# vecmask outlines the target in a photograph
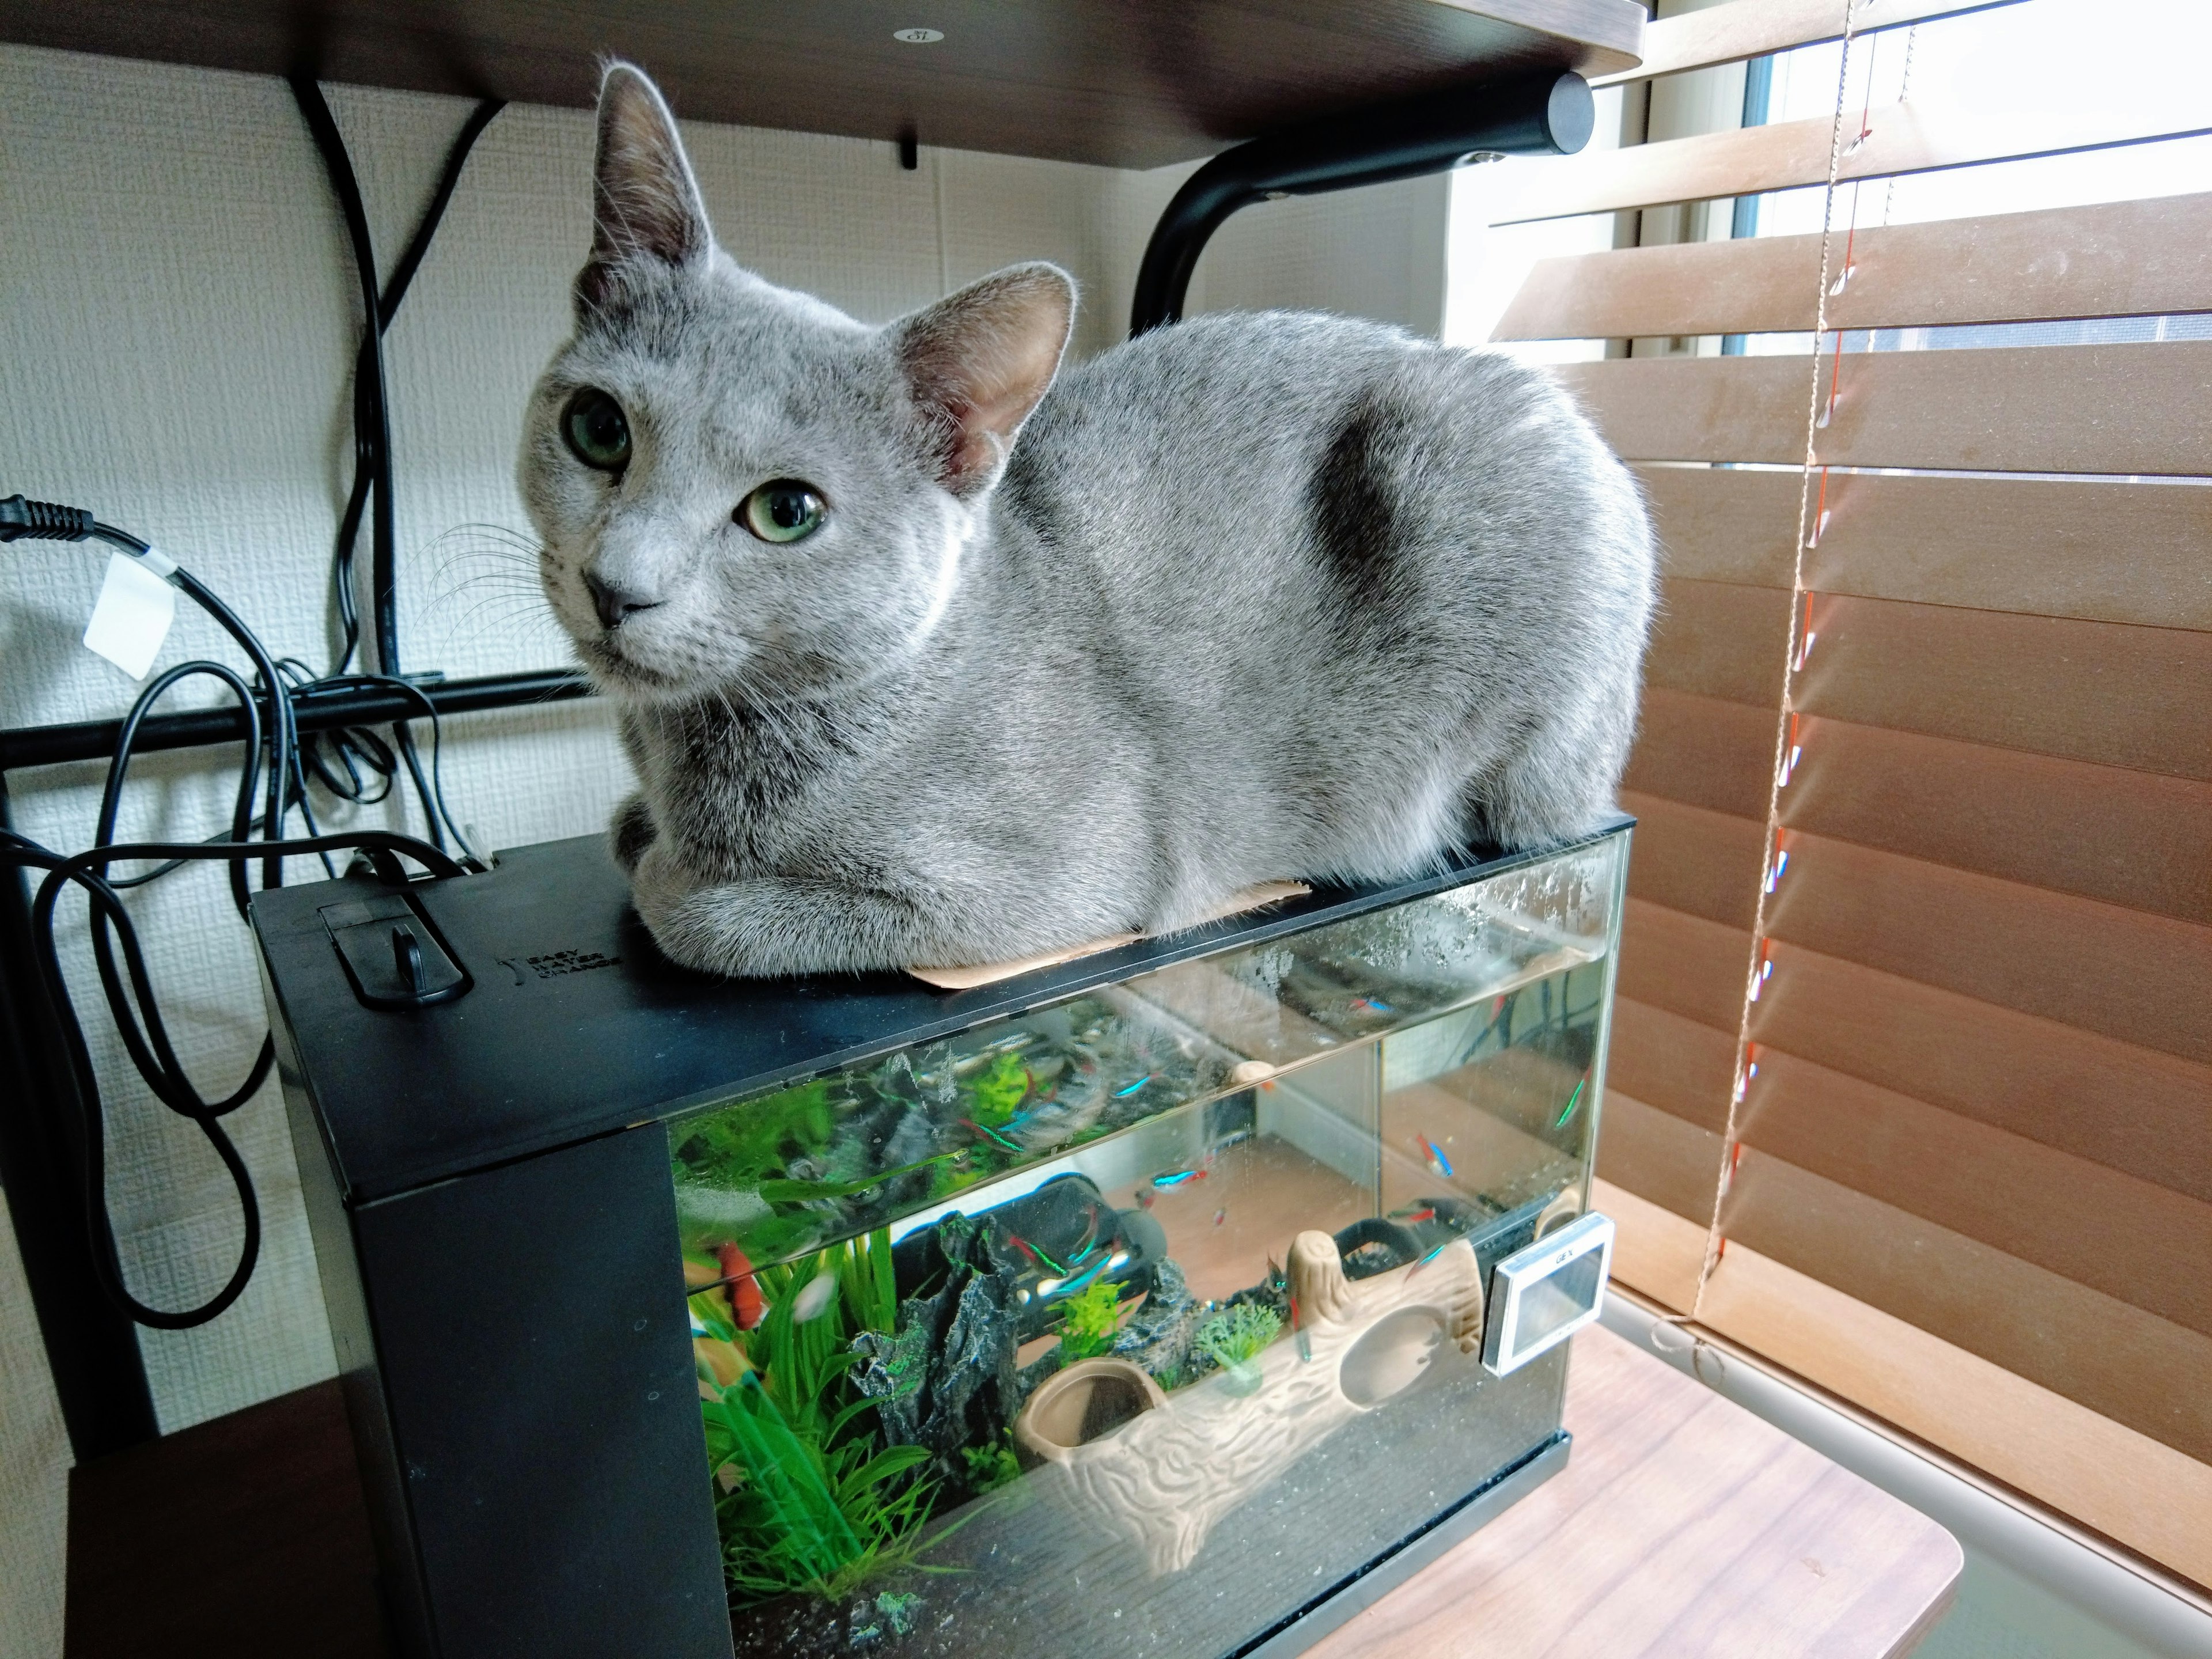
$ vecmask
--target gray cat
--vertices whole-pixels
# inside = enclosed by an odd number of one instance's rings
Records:
[[[533,393],[520,468],[550,602],[596,683],[615,699],[642,787],[617,813],[612,838],[645,924],[678,963],[732,975],[1000,961],[1126,930],[1173,928],[1263,879],[1405,878],[1464,844],[1529,847],[1577,835],[1608,811],[1631,738],[1654,579],[1651,538],[1636,486],[1571,403],[1540,372],[1340,316],[1222,314],[1161,330],[1059,373],[1077,298],[1069,277],[1047,264],[1017,265],[881,328],[749,275],[715,246],[672,118],[648,80],[618,64],[600,92],[593,247],[576,284],[576,328]]]

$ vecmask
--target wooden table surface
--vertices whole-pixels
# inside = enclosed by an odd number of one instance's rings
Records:
[[[1910,1653],[1948,1606],[1964,1560],[1957,1542],[1938,1524],[1607,1330],[1592,1327],[1575,1338],[1565,1420],[1575,1440],[1566,1469],[1310,1650],[1310,1659],[1885,1659]]]
[[[1313,1649],[1313,1659],[1567,1659],[1884,1658],[1910,1652],[1948,1604],[1962,1562],[1957,1544],[1936,1524],[1618,1337],[1595,1327],[1576,1338],[1566,1418],[1576,1441],[1566,1470]],[[382,1659],[388,1651],[375,1601],[366,1522],[337,1385],[325,1383],[76,1470],[71,1481],[67,1659],[155,1654],[169,1659]]]

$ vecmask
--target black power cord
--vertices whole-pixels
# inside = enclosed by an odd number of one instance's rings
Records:
[[[239,868],[248,857],[248,843],[158,842],[110,844],[66,859],[11,831],[0,831],[0,861],[46,870],[33,906],[33,936],[44,984],[58,1020],[83,1111],[81,1127],[86,1224],[101,1286],[121,1311],[141,1325],[171,1330],[195,1328],[218,1317],[241,1295],[258,1261],[260,1213],[250,1173],[219,1120],[246,1103],[265,1080],[273,1056],[273,1041],[266,1037],[246,1081],[219,1102],[205,1101],[185,1073],[163,1025],[137,933],[119,896],[102,875],[108,864],[122,860],[228,860]],[[108,954],[101,954],[110,1010],[132,1060],[164,1106],[198,1126],[232,1177],[240,1201],[245,1233],[238,1261],[224,1286],[200,1306],[179,1311],[153,1308],[131,1294],[123,1275],[106,1194],[105,1123],[97,1078],[60,962],[56,936],[56,909],[61,892],[72,884],[84,890],[92,904],[96,940],[111,927],[121,948],[135,1014]],[[436,877],[465,874],[459,864],[416,838],[376,830],[253,843],[252,848],[276,857],[360,848],[391,860],[404,854]]]
[[[388,433],[388,412],[380,417],[376,411],[383,401],[381,356],[366,331],[356,363],[355,402],[356,467],[349,495],[341,519],[333,561],[335,593],[343,633],[342,649],[334,673],[346,672],[359,647],[360,623],[352,573],[356,546],[369,492],[389,465],[378,453],[379,434]],[[473,110],[453,143],[430,202],[376,304],[377,335],[389,328],[440,226],[477,137],[505,106],[504,100],[484,100]],[[362,233],[352,244],[356,270],[374,270],[374,255],[367,242],[365,212],[356,215],[361,199],[344,147],[314,82],[295,79],[292,88],[324,156],[351,235],[357,222]],[[392,648],[396,649],[396,613],[389,619]],[[379,650],[386,649],[380,610]]]
[[[186,1073],[166,1029],[141,946],[119,893],[195,861],[221,861],[228,866],[232,898],[243,920],[251,901],[250,866],[260,861],[264,890],[281,884],[284,857],[340,851],[361,852],[386,881],[405,881],[401,854],[438,877],[465,874],[465,866],[439,847],[391,831],[368,830],[323,836],[314,825],[291,701],[299,682],[281,670],[254,633],[204,582],[134,535],[102,523],[87,511],[16,496],[0,501],[0,540],[97,540],[122,550],[191,597],[232,636],[257,671],[252,682],[222,663],[192,660],[164,672],[143,689],[122,723],[106,778],[91,849],[67,857],[12,831],[0,830],[0,864],[47,871],[33,905],[33,940],[82,1109],[81,1136],[87,1227],[96,1273],[106,1294],[130,1319],[161,1329],[185,1329],[215,1319],[241,1295],[258,1261],[261,1222],[249,1171],[219,1121],[244,1104],[264,1084],[274,1062],[273,1037],[265,1036],[244,1081],[217,1100],[204,1097]],[[238,1262],[224,1288],[198,1308],[157,1310],[131,1295],[122,1273],[106,1198],[105,1125],[98,1081],[55,941],[57,904],[70,885],[83,890],[90,904],[91,945],[110,1013],[131,1062],[162,1105],[198,1127],[229,1173],[238,1191],[246,1235]],[[240,701],[247,733],[228,837],[209,842],[115,844],[113,837],[136,733],[155,704],[177,685],[194,678],[214,678]],[[431,773],[423,797],[427,811],[450,822],[437,773],[441,737],[435,708],[419,687],[384,676],[355,675],[319,683],[339,687],[388,684],[420,701],[434,723]],[[153,871],[116,881],[106,873],[116,862],[161,860]],[[307,837],[287,839],[284,820],[297,807],[309,828]]]
[[[320,678],[295,659],[275,659],[214,592],[134,535],[98,521],[89,511],[15,496],[0,501],[0,539],[100,540],[123,550],[185,592],[235,640],[255,669],[252,682],[218,662],[191,661],[164,672],[140,693],[118,732],[91,850],[67,858],[10,830],[0,830],[0,864],[47,871],[33,905],[33,941],[82,1109],[83,1199],[95,1273],[106,1294],[130,1319],[156,1328],[184,1329],[213,1321],[240,1296],[258,1262],[261,1218],[249,1170],[219,1121],[257,1093],[274,1063],[273,1037],[265,1037],[243,1082],[216,1101],[204,1097],[184,1069],[161,1018],[143,951],[120,894],[198,861],[226,864],[234,906],[245,920],[251,900],[249,864],[258,854],[264,890],[281,884],[285,856],[313,854],[335,877],[329,854],[350,848],[388,882],[405,881],[401,854],[439,877],[465,873],[445,849],[448,832],[475,868],[483,868],[445,804],[440,772],[442,738],[436,708],[419,686],[398,677],[395,518],[389,400],[382,340],[431,245],[477,140],[505,103],[488,99],[473,110],[451,147],[430,202],[381,294],[364,204],[343,139],[316,82],[301,75],[289,83],[327,170],[346,223],[366,318],[353,387],[355,471],[334,548],[332,570],[343,642],[335,669]],[[197,1308],[167,1311],[138,1301],[125,1283],[106,1195],[104,1115],[96,1075],[54,940],[56,906],[71,884],[88,895],[93,953],[111,1015],[133,1065],[163,1105],[198,1126],[234,1179],[246,1233],[238,1261],[224,1288]],[[117,844],[112,841],[132,749],[141,722],[174,686],[197,678],[214,678],[240,700],[248,732],[229,832],[203,842]],[[301,691],[388,686],[420,702],[433,724],[432,755],[427,779],[406,721],[392,725],[397,753],[368,727],[315,734],[302,743],[291,700]],[[404,764],[429,825],[432,844],[382,830],[324,836],[316,823],[307,787],[310,775],[335,799],[367,805],[386,799]],[[362,637],[353,565],[364,512],[371,507],[371,582],[378,673],[350,673]],[[108,875],[115,862],[159,860],[153,869],[125,878]],[[309,835],[287,840],[286,818],[296,807]]]
[[[396,517],[392,483],[388,385],[382,348],[382,316],[374,253],[363,201],[345,145],[319,85],[310,75],[296,74],[289,78],[289,87],[329,173],[351,243],[365,323],[355,386],[356,488],[364,466],[371,481],[371,587],[374,627],[380,669],[397,673]]]
[[[254,665],[261,684],[270,688],[270,718],[267,744],[271,755],[265,806],[270,836],[281,835],[286,810],[287,767],[297,744],[290,697],[262,642],[216,594],[181,566],[175,566],[139,538],[94,520],[85,534],[64,539],[97,539],[130,553],[144,562],[154,558],[172,567],[162,574],[193,600],[234,640]],[[282,856],[268,855],[263,863],[263,886],[282,885]],[[127,763],[129,749],[119,743],[110,781],[110,792],[119,787],[119,772]],[[130,722],[135,726],[150,697],[143,693]],[[255,754],[250,751],[247,765],[255,764]]]
[[[364,325],[354,382],[355,474],[334,550],[333,578],[343,641],[334,676],[346,673],[358,648],[361,631],[353,579],[354,557],[365,501],[371,505],[371,590],[377,666],[384,676],[400,676],[397,617],[396,511],[392,485],[389,388],[381,340],[429,247],[477,137],[504,106],[504,100],[483,100],[472,112],[453,143],[430,203],[384,290],[378,292],[376,258],[363,201],[343,139],[316,81],[304,72],[288,82],[323,161],[348,231],[363,308]],[[434,844],[446,845],[441,811],[433,805],[434,784],[426,781],[409,726],[404,720],[392,726],[398,759],[409,772]],[[337,760],[349,779],[357,778],[362,763],[392,777],[390,768],[377,766],[383,746],[349,732],[331,735],[332,748],[355,750]],[[320,744],[311,743],[309,763],[331,785],[337,775],[313,753]]]

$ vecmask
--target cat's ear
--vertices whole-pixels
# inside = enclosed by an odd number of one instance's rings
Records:
[[[635,66],[618,61],[608,64],[603,76],[598,108],[592,250],[578,281],[578,299],[586,308],[603,303],[623,265],[650,260],[680,268],[705,263],[712,252],[712,234],[702,198],[672,115],[654,84]]]
[[[1018,431],[1048,389],[1056,372],[1071,333],[1076,302],[1075,283],[1064,271],[1047,263],[1032,263],[1004,269],[891,325],[893,346],[927,423],[927,437],[941,483],[955,495],[971,495],[996,482]]]

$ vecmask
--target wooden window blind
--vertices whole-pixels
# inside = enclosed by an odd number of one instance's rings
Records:
[[[1919,172],[2179,138],[2212,126],[2212,91],[2193,112],[2111,97],[2008,122],[1847,88],[1857,53],[1909,51],[1905,29],[1974,9],[1978,27],[2033,27],[2037,1],[1992,9],[1879,0],[1735,0],[1651,25],[1646,76],[1839,41],[1832,112],[1548,162],[1497,198],[1500,222],[1814,187],[1822,204],[1818,233],[1620,248],[1538,263],[1493,333],[1499,341],[1613,341],[1614,356],[1556,370],[1644,479],[1665,551],[1663,604],[1624,803],[1638,818],[1601,1146],[1602,1200],[1622,1227],[1616,1277],[2197,1586],[2212,1584],[2212,193],[2098,201],[1884,225],[1884,180]],[[1750,336],[1740,355],[1618,356],[1628,341]]]

